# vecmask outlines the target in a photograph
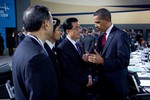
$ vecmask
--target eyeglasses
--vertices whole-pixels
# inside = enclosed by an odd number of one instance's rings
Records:
[[[57,31],[62,32],[64,31],[60,28],[59,28],[54,31]]]
[[[54,26],[55,25],[56,25],[57,20],[56,22],[56,20],[52,20]]]

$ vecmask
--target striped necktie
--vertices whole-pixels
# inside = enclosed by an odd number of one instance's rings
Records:
[[[78,50],[79,55],[82,55],[81,49],[79,44],[76,42],[75,44],[77,48],[77,52]]]

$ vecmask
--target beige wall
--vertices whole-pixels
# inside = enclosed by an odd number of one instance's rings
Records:
[[[116,13],[112,14],[112,18],[113,16],[112,20],[114,23],[119,24],[149,24],[150,22],[150,16],[149,18],[150,14],[150,11],[142,11],[138,12],[134,12],[120,13]]]
[[[102,6],[87,6],[75,5],[67,4],[57,3],[49,2],[38,0],[30,0],[30,4],[32,5],[37,4],[41,4],[47,6],[52,14],[58,14],[75,13],[91,12],[95,12],[98,9],[104,7],[110,10],[111,11],[116,11],[133,10],[138,10],[138,8],[129,8],[113,7],[105,7],[104,5]],[[150,11],[141,11],[137,12],[128,12],[116,13],[112,13],[112,22],[115,24],[149,24],[150,22],[150,17],[149,19],[150,13]],[[80,24],[94,24],[93,21],[93,15],[91,14],[89,15],[83,15],[67,16],[57,16],[61,21],[62,23],[66,18],[71,17],[77,17],[79,20]]]

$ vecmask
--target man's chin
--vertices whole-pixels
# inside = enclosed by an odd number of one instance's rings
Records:
[[[52,33],[48,33],[47,35],[51,37],[52,35]]]

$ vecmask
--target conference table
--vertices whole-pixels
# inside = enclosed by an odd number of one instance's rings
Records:
[[[146,90],[146,91],[150,92],[150,48],[145,48],[142,50],[137,50],[131,53],[130,56],[130,62],[128,68],[129,72],[130,71],[136,72],[139,78],[140,82],[140,86],[144,87]]]

